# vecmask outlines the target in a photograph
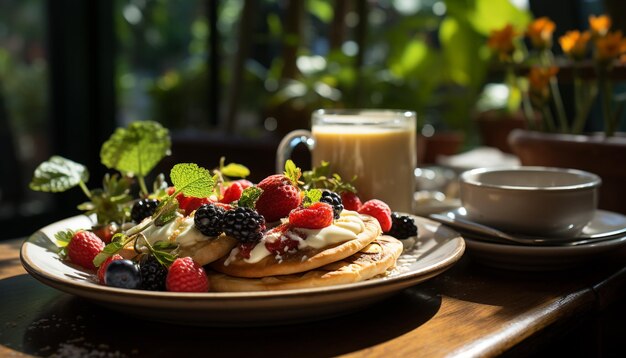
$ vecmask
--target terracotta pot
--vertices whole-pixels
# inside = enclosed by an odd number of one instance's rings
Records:
[[[510,114],[499,111],[489,111],[478,113],[474,119],[483,145],[497,148],[503,152],[512,154],[512,150],[507,139],[511,131],[515,129],[528,129],[527,121],[521,112]]]
[[[448,156],[457,154],[460,152],[464,139],[463,133],[459,132],[438,132],[428,137],[421,135],[417,135],[417,155],[418,165],[429,164],[436,164],[438,156],[443,155]]]
[[[602,134],[583,135],[553,134],[516,129],[512,131],[508,139],[513,151],[520,159],[522,165],[537,166],[545,166],[580,169],[597,174],[602,178],[602,184],[600,189],[599,208],[602,209],[626,214],[626,166],[623,161],[626,156],[626,133],[620,133],[616,136],[607,138]]]

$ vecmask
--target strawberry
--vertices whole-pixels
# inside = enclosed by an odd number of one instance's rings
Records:
[[[95,270],[96,268],[93,264],[93,260],[98,253],[104,248],[105,244],[97,235],[90,231],[80,230],[73,235],[66,248],[67,252],[67,256],[71,262],[87,269]]]
[[[112,261],[121,260],[124,258],[121,255],[117,254],[114,255],[106,259],[99,267],[97,271],[97,274],[99,283],[104,285],[105,283],[104,279],[104,275],[108,266]]]
[[[209,283],[204,268],[198,264],[189,257],[185,257],[181,258],[177,258],[169,268],[166,279],[166,290],[172,292],[207,292],[209,288]]]
[[[289,215],[290,211],[299,206],[302,200],[300,191],[293,181],[286,176],[281,174],[276,174],[263,179],[258,185],[263,191],[256,203],[255,207],[258,213],[264,216],[267,222],[273,222]]]
[[[93,227],[92,230],[103,242],[107,244],[110,243],[113,236],[117,232],[118,228],[116,224],[114,223],[108,223],[110,224],[98,225]]]
[[[356,194],[352,192],[347,191],[341,193],[341,197],[343,205],[344,205],[344,209],[354,211],[358,211],[359,209],[362,205],[362,203],[360,199]]]
[[[235,181],[230,184],[224,191],[222,199],[220,199],[220,203],[230,204],[231,203],[240,199],[244,189],[242,184],[239,182]]]
[[[176,196],[176,198],[179,204],[179,208],[183,211],[185,216],[190,215],[193,211],[197,209],[201,206],[205,204],[211,203],[211,198],[204,198],[188,197],[181,193]]]
[[[358,213],[372,216],[377,219],[380,225],[383,232],[387,232],[391,229],[392,223],[391,214],[391,210],[387,204],[380,200],[376,199],[372,199],[364,203],[358,211]]]
[[[297,227],[311,229],[318,229],[326,227],[332,224],[333,218],[333,207],[327,203],[317,202],[308,207],[295,209],[289,213],[289,222],[292,226]]]

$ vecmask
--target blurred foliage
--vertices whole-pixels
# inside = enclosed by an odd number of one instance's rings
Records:
[[[344,45],[336,49],[329,48],[329,28],[334,16],[333,0],[306,0],[302,23],[304,31],[299,37],[284,30],[285,2],[274,0],[262,0],[255,18],[254,32],[250,34],[251,52],[245,62],[242,91],[238,100],[239,110],[255,114],[259,126],[268,108],[291,107],[298,116],[317,107],[345,107],[400,108],[425,113],[435,113],[435,124],[443,127],[466,130],[471,126],[470,113],[484,84],[489,62],[489,52],[485,45],[489,31],[511,22],[522,29],[530,20],[530,14],[515,7],[507,0],[427,0],[412,2],[387,0],[368,3],[367,39],[360,49],[354,39],[355,21],[345,23],[346,36]],[[152,102],[152,118],[172,128],[207,126],[207,39],[210,34],[202,2],[183,2],[118,0],[115,5],[123,16],[118,16],[116,29],[122,45],[117,84],[128,94],[134,94],[126,104],[138,107],[129,115],[145,114],[144,102]],[[226,0],[220,2],[218,21],[221,51],[220,86],[227,92],[233,78],[231,63],[237,54],[238,22],[254,19],[239,19],[244,0]],[[287,45],[297,46],[297,77],[283,78],[284,59],[280,51]],[[141,90],[151,97],[136,100]],[[357,64],[357,51],[362,51],[362,64]]]

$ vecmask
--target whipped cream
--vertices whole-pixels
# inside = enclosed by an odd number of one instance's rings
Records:
[[[277,240],[292,240],[298,242],[298,249],[300,250],[309,247],[319,249],[332,245],[355,239],[357,235],[365,230],[365,224],[357,212],[347,210],[343,210],[339,219],[335,220],[330,226],[320,229],[310,229],[296,228],[283,232],[272,232],[267,235],[251,250],[249,258],[243,259],[247,263],[256,263],[260,261],[272,253],[266,247],[265,243]],[[230,258],[224,264],[228,264],[236,253],[231,252]]]
[[[157,226],[153,224],[149,225],[142,233],[151,245],[158,241],[167,241],[176,242],[182,247],[192,246],[199,242],[205,241],[210,238],[201,233],[195,226],[193,216],[183,216],[182,214],[178,213],[175,219],[170,221],[162,226]],[[145,225],[145,221],[151,219],[147,218],[138,225],[128,230],[127,234],[131,235],[137,232],[141,227]]]

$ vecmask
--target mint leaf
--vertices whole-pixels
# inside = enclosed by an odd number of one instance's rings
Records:
[[[124,247],[124,243],[120,241],[112,242],[106,245],[104,249],[101,252],[97,254],[93,260],[94,267],[99,267],[106,259],[112,256],[118,252]]]
[[[185,196],[203,198],[208,197],[213,194],[213,190],[216,182],[208,170],[192,163],[180,163],[182,164],[177,164],[171,169],[170,176],[172,182],[178,192],[182,192]]]
[[[68,245],[75,233],[75,231],[68,229],[68,230],[57,232],[54,236],[57,242],[57,246],[62,247],[64,247]]]
[[[240,164],[233,163],[229,163],[229,164],[221,168],[220,171],[222,174],[228,177],[244,178],[250,175],[250,170],[246,167]]]
[[[254,186],[244,189],[241,196],[237,203],[238,207],[243,207],[254,208],[256,203],[256,202],[263,192],[262,189]]]
[[[179,246],[177,243],[168,241],[169,240],[160,240],[156,242],[151,246],[156,250],[164,251],[170,251],[175,249]]]
[[[319,202],[322,196],[322,191],[319,189],[312,189],[304,191],[304,196],[302,204],[305,208],[310,206],[311,205],[316,202]]]
[[[284,175],[290,180],[291,180],[294,186],[298,186],[300,177],[302,174],[301,169],[297,167],[293,161],[291,160],[287,160],[285,164],[285,170]]]
[[[88,181],[89,177],[89,172],[85,166],[60,156],[52,156],[49,160],[42,163],[36,168],[31,182],[28,186],[33,190],[47,192],[62,192]]]
[[[156,218],[154,221],[154,226],[162,226],[171,221],[175,219],[177,216],[179,205],[178,201],[175,199],[173,200],[165,200],[160,203],[155,212]]]
[[[140,121],[131,123],[127,128],[118,128],[102,146],[100,154],[102,164],[109,168],[115,169],[123,173],[134,174],[142,177],[148,174],[160,160],[170,154],[171,141],[169,135],[169,131],[158,123],[153,121]]]

